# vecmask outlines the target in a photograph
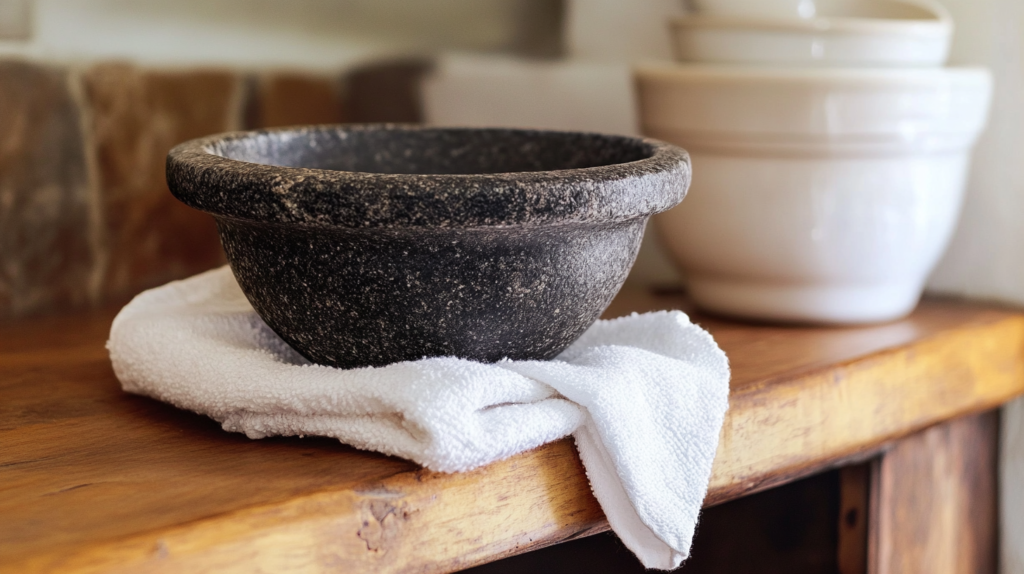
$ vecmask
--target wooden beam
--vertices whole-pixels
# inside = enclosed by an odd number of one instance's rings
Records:
[[[840,503],[837,528],[838,532],[837,567],[839,574],[865,574],[867,570],[868,546],[869,502],[872,463],[864,463],[840,468]]]
[[[875,515],[871,519],[869,573],[874,574],[990,574],[996,571],[998,412],[992,412],[939,425],[900,441],[878,461],[874,482],[873,505]]]

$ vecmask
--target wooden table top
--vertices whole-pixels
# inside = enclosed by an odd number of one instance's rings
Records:
[[[0,572],[434,572],[452,571],[608,528],[569,439],[559,441],[473,472],[449,475],[425,471],[410,462],[355,450],[323,438],[251,440],[223,431],[209,419],[120,391],[104,348],[112,312],[41,319],[0,327]],[[893,439],[947,419],[992,408],[1024,392],[1024,314],[997,308],[942,301],[925,303],[907,320],[861,328],[809,328],[744,324],[699,316],[694,319],[711,331],[732,360],[731,408],[723,429],[707,504],[719,503],[873,453]],[[681,296],[623,292],[605,315],[683,307]]]

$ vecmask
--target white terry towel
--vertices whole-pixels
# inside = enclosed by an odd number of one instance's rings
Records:
[[[598,322],[554,361],[503,361],[491,365],[450,357],[398,363],[384,367],[343,370],[309,363],[280,339],[256,314],[226,267],[139,294],[114,320],[108,345],[114,370],[126,391],[148,396],[206,415],[222,423],[224,429],[259,438],[275,435],[317,435],[334,437],[350,445],[410,459],[430,469],[445,472],[467,471],[573,433],[592,488],[614,531],[648,568],[674,569],[687,557],[706,490],[728,400],[729,363],[710,335],[690,322],[682,312],[659,312]]]

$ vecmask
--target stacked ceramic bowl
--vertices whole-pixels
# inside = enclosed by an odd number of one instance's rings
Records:
[[[918,301],[928,274],[940,257],[956,225],[974,143],[986,123],[991,90],[990,74],[984,69],[945,67],[953,23],[943,7],[923,0],[696,0],[693,14],[673,22],[678,62],[640,66],[636,72],[642,129],[649,135],[689,149],[695,169],[690,194],[684,204],[659,216],[656,228],[685,273],[694,302],[710,311],[747,318],[818,323],[857,323],[889,320],[908,314]]]

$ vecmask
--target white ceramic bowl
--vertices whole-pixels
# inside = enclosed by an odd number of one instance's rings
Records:
[[[947,244],[958,217],[972,147],[986,120],[992,82],[986,69],[869,70],[865,69],[773,69],[705,66],[660,65],[640,67],[636,72],[642,130],[648,135],[685,147],[691,154],[694,172],[687,201],[655,219],[659,235],[686,275],[696,304],[722,314],[759,319],[822,323],[861,323],[894,319],[909,313],[919,299],[925,280]]]
[[[807,18],[812,17],[816,14],[817,6],[816,0],[688,0],[693,12],[698,14],[754,16],[762,16],[778,18]]]
[[[684,62],[832,66],[940,66],[947,60],[953,29],[952,19],[945,8],[931,0],[818,0],[815,17],[807,18],[764,15],[756,11],[745,13],[716,12],[680,17],[672,21],[674,47],[677,60]],[[774,6],[770,1],[765,7]]]

